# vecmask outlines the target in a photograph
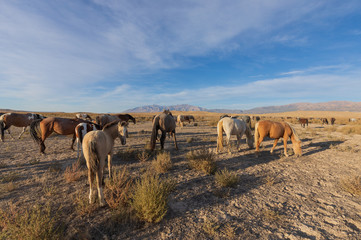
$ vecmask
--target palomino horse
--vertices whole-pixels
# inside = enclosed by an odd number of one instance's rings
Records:
[[[283,138],[284,144],[284,153],[286,157],[288,157],[287,150],[287,141],[289,137],[292,142],[294,153],[299,156],[302,156],[301,141],[296,132],[292,126],[285,122],[276,122],[267,120],[263,120],[256,123],[255,128],[255,132],[254,136],[256,145],[256,151],[257,157],[259,152],[259,147],[265,136],[275,139],[273,146],[270,152],[272,153],[278,142],[279,138]]]
[[[73,135],[72,143],[71,148],[72,150],[76,138],[75,131],[76,126],[80,123],[85,122],[89,122],[82,119],[73,119],[54,117],[49,117],[51,118],[46,118],[42,120],[37,120],[32,122],[30,126],[30,133],[32,137],[40,146],[40,152],[44,154],[45,147],[46,149],[44,142],[46,138],[50,136],[54,132],[55,132],[61,135]],[[41,135],[41,137],[38,136]]]
[[[247,141],[249,148],[253,148],[253,138],[252,133],[250,128],[245,121],[239,119],[227,117],[225,117],[220,120],[219,121],[217,125],[217,131],[218,135],[217,140],[217,147],[216,151],[217,153],[223,149],[223,132],[227,133],[226,134],[228,147],[228,152],[231,153],[230,150],[230,139],[231,135],[236,135],[237,137],[237,149],[240,150],[240,141],[244,133],[247,137]]]
[[[81,145],[84,137],[88,132],[101,129],[101,126],[97,124],[93,123],[89,123],[83,122],[84,123],[80,123],[76,126],[75,131],[77,146],[77,158],[79,158],[79,151],[82,151]]]
[[[183,127],[183,122],[189,121],[187,122],[190,123],[191,123],[191,120],[193,120],[193,123],[195,121],[194,116],[190,115],[178,115],[177,120],[177,121],[179,125],[179,126]]]
[[[309,123],[307,118],[298,118],[298,120],[301,125],[301,127],[305,128],[306,124],[308,128],[308,123]]]
[[[164,149],[164,143],[166,136],[167,132],[173,135],[175,147],[178,151],[178,149],[175,132],[176,127],[176,123],[170,111],[164,111],[164,112],[156,116],[153,120],[152,132],[151,137],[151,150],[153,151],[155,148],[158,132],[158,130],[161,130],[162,134],[161,135],[160,141],[161,145],[161,149]]]
[[[123,146],[126,142],[127,122],[114,121],[105,125],[102,130],[91,131],[85,135],[82,144],[83,152],[86,162],[88,169],[88,178],[90,187],[89,202],[92,203],[94,202],[94,195],[92,189],[93,184],[94,176],[96,177],[98,193],[99,200],[100,206],[104,206],[105,204],[103,193],[103,176],[106,159],[108,156],[108,162],[109,178],[111,178],[111,164],[113,152],[114,140],[119,137]]]
[[[8,129],[12,126],[19,127],[23,127],[23,130],[20,134],[18,138],[20,139],[22,135],[25,131],[27,127],[28,126],[35,120],[40,119],[44,119],[44,116],[43,116],[39,114],[29,113],[25,114],[15,113],[7,113],[0,116],[1,140],[4,141],[4,130],[8,130],[9,135],[14,139],[14,137],[10,134],[10,130]]]
[[[76,113],[76,118],[81,119],[92,121],[94,120],[87,114],[83,114],[79,113],[77,115]]]

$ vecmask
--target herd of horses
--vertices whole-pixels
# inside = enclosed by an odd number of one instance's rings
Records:
[[[136,124],[136,119],[132,116],[128,114],[118,114],[114,115],[106,114],[98,116],[94,120],[87,114],[77,114],[75,119],[56,117],[46,117],[40,114],[28,113],[24,114],[16,113],[7,113],[0,116],[1,141],[4,141],[4,133],[7,129],[12,139],[9,129],[12,126],[24,128],[19,137],[23,134],[28,126],[30,126],[30,134],[33,140],[39,144],[41,153],[45,153],[45,140],[54,132],[61,135],[73,135],[71,149],[73,149],[74,142],[77,141],[77,158],[79,159],[79,151],[83,154],[86,162],[90,187],[89,202],[94,202],[94,193],[92,189],[94,178],[96,178],[99,202],[102,207],[105,203],[103,193],[103,173],[106,161],[108,159],[109,178],[111,178],[111,168],[114,142],[116,138],[120,138],[121,144],[126,144],[126,139],[128,136],[128,123],[130,121]],[[284,149],[284,153],[288,158],[287,147],[287,142],[289,138],[292,142],[292,147],[296,156],[302,156],[301,141],[293,126],[284,121],[279,122],[267,120],[262,120],[258,117],[242,116],[235,117],[224,115],[220,117],[217,126],[217,140],[216,153],[223,151],[223,133],[225,133],[229,153],[231,152],[230,147],[230,141],[231,135],[236,135],[237,139],[237,149],[239,152],[242,135],[246,135],[246,141],[250,149],[255,148],[256,156],[259,156],[259,147],[266,136],[275,140],[270,152],[272,153],[279,139],[283,137]],[[155,149],[157,139],[160,140],[161,149],[164,149],[164,144],[167,133],[173,137],[175,148],[178,149],[176,137],[176,125],[183,127],[183,122],[196,121],[192,115],[179,115],[175,118],[169,110],[166,110],[161,113],[153,117],[150,141],[151,151]],[[299,118],[302,127],[308,126],[308,118]],[[252,118],[255,122],[254,135],[252,135],[251,122]],[[322,119],[322,124],[328,124],[327,119]],[[334,124],[335,119],[331,117],[331,124]],[[162,134],[158,139],[159,130]]]

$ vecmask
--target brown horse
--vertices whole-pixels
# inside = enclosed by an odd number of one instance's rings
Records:
[[[306,124],[308,128],[308,124],[309,122],[307,118],[299,118],[298,120],[302,127],[305,128]]]
[[[155,148],[157,138],[158,134],[158,130],[161,130],[162,134],[161,135],[160,141],[161,145],[161,149],[164,149],[164,143],[166,136],[167,132],[173,135],[175,147],[178,151],[178,149],[175,132],[176,124],[175,120],[174,120],[173,116],[169,110],[167,111],[165,110],[164,112],[156,116],[153,120],[152,132],[151,137],[151,150],[153,151]]]
[[[91,203],[93,203],[95,199],[94,198],[92,188],[94,177],[96,177],[97,183],[98,194],[100,206],[104,206],[105,204],[103,193],[103,175],[106,159],[108,156],[108,162],[109,178],[111,178],[111,164],[113,152],[114,140],[118,137],[120,138],[122,145],[126,145],[126,137],[127,127],[128,123],[123,121],[115,121],[105,125],[102,130],[92,131],[85,135],[83,141],[82,146],[88,169],[88,176],[90,188],[89,201]]]
[[[73,135],[72,143],[71,148],[72,150],[76,138],[75,131],[76,126],[80,123],[85,122],[89,122],[85,120],[81,119],[73,119],[54,117],[49,117],[51,118],[46,118],[42,120],[37,120],[32,122],[30,126],[30,133],[32,137],[40,146],[40,152],[44,154],[45,147],[46,149],[44,142],[46,138],[50,136],[54,132],[55,132],[61,135]],[[41,135],[41,137],[38,136]]]
[[[135,118],[128,114],[119,114],[115,115],[105,114],[96,117],[96,123],[102,126],[104,126],[108,123],[109,123],[113,121],[119,120],[128,122],[130,120],[131,122],[132,120],[135,125],[136,123],[136,122]]]
[[[193,123],[195,121],[194,116],[190,115],[178,115],[177,117],[177,121],[179,125],[179,126],[183,127],[183,122],[189,121],[187,122],[190,123],[191,123],[191,120],[193,120]]]
[[[335,118],[332,118],[330,119],[331,125],[335,125],[334,124],[336,120]]]
[[[114,116],[116,116],[122,121],[126,121],[124,122],[132,121],[135,125],[136,123],[136,119],[134,117],[129,114],[118,114]]]
[[[284,122],[276,122],[267,120],[263,120],[256,123],[255,128],[255,134],[254,134],[256,146],[256,151],[257,157],[259,152],[259,147],[265,136],[275,139],[273,146],[270,152],[272,153],[278,142],[279,138],[283,138],[284,144],[284,153],[286,157],[288,157],[287,150],[287,141],[289,137],[292,142],[294,153],[299,156],[302,156],[301,141],[293,127],[291,127],[288,123]]]
[[[327,124],[328,126],[328,122],[327,118],[322,118],[321,121],[322,121],[322,125]]]
[[[23,127],[23,131],[20,134],[18,138],[20,139],[22,135],[25,131],[27,127],[28,126],[35,120],[40,119],[44,119],[44,116],[43,116],[39,114],[29,113],[25,114],[15,113],[8,113],[1,115],[0,120],[1,140],[4,141],[4,130],[8,130],[9,135],[14,139],[14,138],[10,133],[9,127],[13,126],[18,127]]]

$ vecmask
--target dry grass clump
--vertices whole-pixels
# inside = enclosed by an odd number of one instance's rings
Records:
[[[279,213],[281,212],[269,209],[266,209],[261,212],[263,220],[267,221],[267,222],[279,224],[283,222],[283,216]]]
[[[210,120],[208,123],[208,125],[212,127],[216,127],[219,121],[220,120]]]
[[[214,237],[218,235],[218,230],[219,230],[221,226],[218,222],[209,220],[210,219],[206,219],[204,223],[202,224],[202,228],[204,232],[208,234],[209,236],[213,236]]]
[[[134,187],[134,191],[132,195],[131,205],[134,209],[138,218],[144,221],[152,223],[156,223],[161,221],[167,212],[168,208],[167,204],[168,202],[168,197],[170,193],[175,187],[175,183],[165,179],[161,179],[159,175],[152,173],[148,171],[138,180],[136,182]]]
[[[152,166],[154,170],[158,173],[164,173],[171,169],[173,165],[172,161],[171,160],[170,153],[168,152],[161,152],[157,154],[156,159],[155,158],[152,162]]]
[[[140,160],[138,161],[145,162],[150,158],[151,154],[151,152],[147,150],[141,150],[143,151],[139,151],[137,155],[137,158]]]
[[[4,161],[0,161],[0,170],[2,168],[6,168],[8,166]]]
[[[188,152],[186,156],[188,160],[189,164],[189,166],[193,169],[199,170],[207,174],[214,174],[217,168],[215,161],[215,156],[213,152],[205,148],[204,148],[200,150],[196,150]]]
[[[76,162],[72,164],[73,165],[67,167],[64,173],[64,177],[66,182],[68,183],[77,181],[81,178],[83,174],[80,168],[80,164],[77,162]]]
[[[131,189],[133,182],[127,169],[128,168],[123,168],[123,170],[114,170],[112,175],[112,179],[106,181],[105,184],[105,192],[104,190],[105,199],[111,209],[121,209],[127,205],[128,204],[130,195]]]
[[[239,181],[239,176],[225,168],[225,169],[218,171],[215,174],[215,178],[217,185],[221,186],[222,187],[235,187]]]
[[[73,201],[75,205],[75,209],[78,214],[82,216],[86,215],[90,215],[92,213],[96,210],[98,205],[94,203],[95,204],[90,204],[89,201],[88,195],[89,194],[78,191],[73,198]],[[97,197],[96,199],[98,199]]]
[[[340,181],[340,185],[343,190],[353,195],[361,196],[361,176],[357,176],[355,177],[343,179]]]
[[[194,140],[194,138],[192,137],[187,137],[186,140],[187,143],[192,143]]]
[[[9,204],[7,210],[0,209],[0,239],[25,239],[23,240],[32,239],[61,239],[64,235],[64,225],[60,223],[59,218],[59,209],[54,212],[48,204],[43,207],[36,205],[29,210],[25,209],[17,209],[13,204]]]
[[[341,128],[340,128],[336,130],[342,133],[347,135],[350,134],[361,134],[361,125],[348,125],[350,126],[345,126]]]

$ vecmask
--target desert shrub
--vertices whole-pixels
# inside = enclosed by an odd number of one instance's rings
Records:
[[[145,162],[150,158],[151,154],[151,152],[147,150],[141,150],[143,151],[139,151],[137,155],[137,158],[140,160],[138,161]]]
[[[193,137],[187,137],[186,142],[188,143],[192,143],[194,141]]]
[[[189,164],[189,166],[193,169],[199,170],[207,174],[214,174],[217,168],[215,161],[215,157],[214,153],[205,148],[204,148],[200,150],[196,150],[188,152],[186,156],[188,160]]]
[[[80,166],[78,162],[76,162],[69,166],[67,167],[64,173],[64,177],[66,182],[68,183],[77,181],[82,177],[83,173],[81,171]]]
[[[355,177],[343,179],[340,181],[340,185],[343,190],[353,195],[361,196],[361,177],[359,176],[357,176]]]
[[[131,178],[127,169],[128,168],[123,168],[123,170],[114,170],[112,175],[112,179],[106,181],[105,184],[105,192],[104,190],[105,199],[111,209],[120,209],[128,204],[130,195],[131,189],[133,182]]]
[[[344,134],[361,134],[361,126],[359,125],[348,125],[350,126],[345,126],[337,130],[340,132]]]
[[[236,185],[239,181],[239,176],[236,174],[231,172],[227,169],[223,169],[215,173],[215,179],[217,184],[222,187],[235,187]]]
[[[262,211],[262,216],[263,220],[264,220],[268,222],[279,224],[283,222],[283,217],[280,213],[280,212],[276,210],[266,209]]]
[[[212,221],[208,219],[206,219],[202,226],[203,231],[209,235],[214,237],[218,235],[218,231],[221,226],[221,224],[215,221]]]
[[[80,191],[78,191],[73,198],[73,202],[75,206],[75,209],[78,214],[82,216],[87,215],[89,215],[94,212],[97,208],[97,204],[90,204],[89,201],[88,194],[90,193],[84,193]],[[96,200],[98,199],[97,197]]]
[[[43,207],[36,205],[29,210],[25,209],[17,209],[12,203],[7,210],[0,209],[0,239],[62,239],[64,232],[64,225],[60,223],[59,218],[59,209],[54,212],[48,204]]]
[[[159,175],[152,173],[148,171],[138,180],[136,181],[133,194],[132,195],[131,205],[134,209],[137,215],[141,220],[152,223],[156,223],[162,220],[166,213],[168,209],[167,202],[168,204],[168,197],[170,193],[173,190],[175,183],[168,180],[161,179]]]
[[[169,152],[161,152],[157,154],[156,159],[155,158],[152,162],[152,166],[155,171],[159,173],[164,173],[171,169],[173,164],[172,163],[171,159],[170,154]]]

